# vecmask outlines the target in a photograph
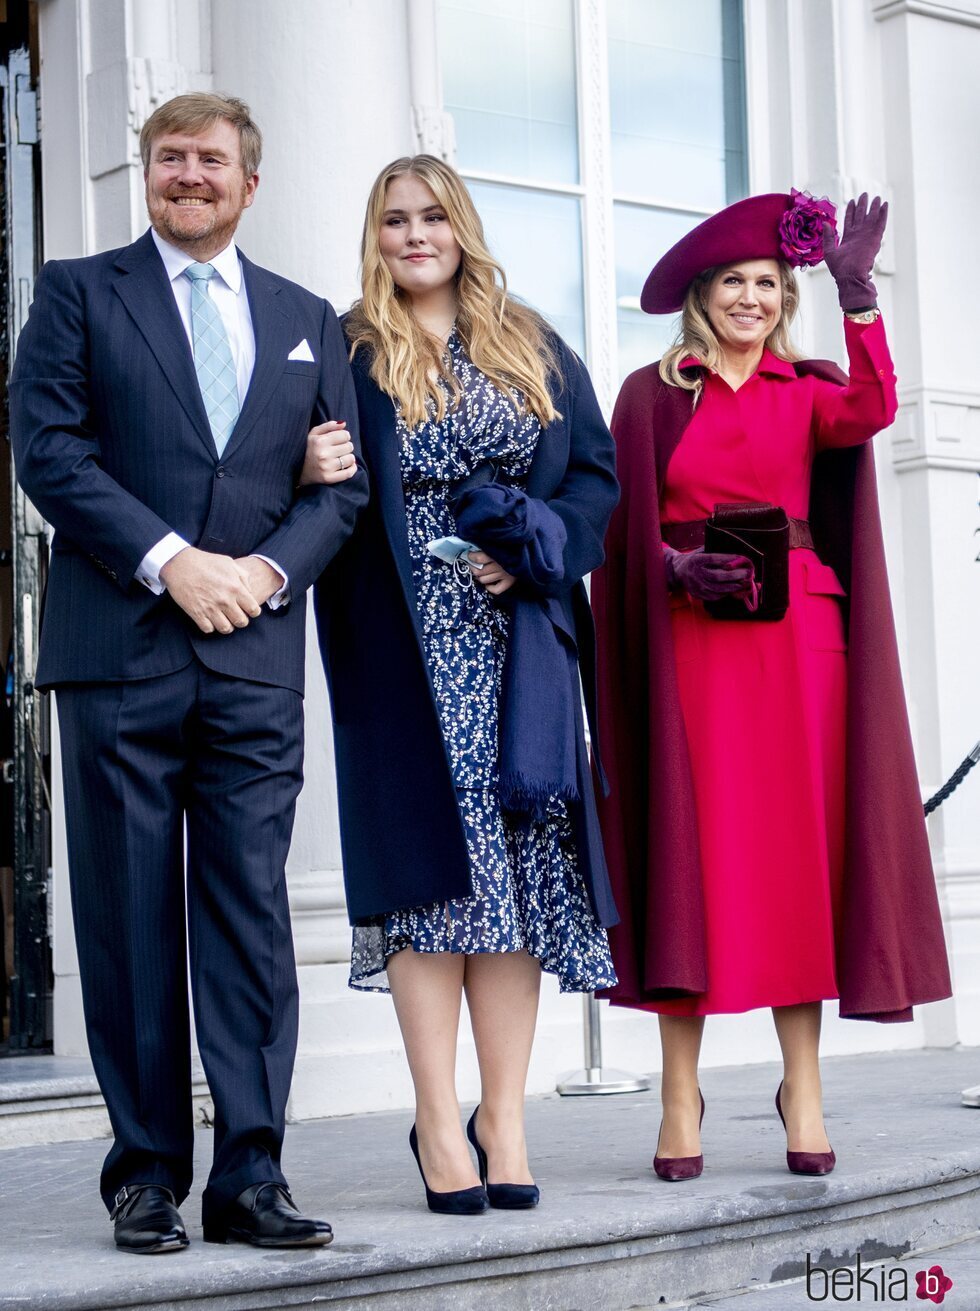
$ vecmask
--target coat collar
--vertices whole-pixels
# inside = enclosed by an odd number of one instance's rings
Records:
[[[695,412],[693,392],[664,383],[660,377],[658,367],[654,364],[647,375],[645,385],[649,401],[655,457],[658,497],[662,494],[668,464]],[[836,365],[829,361],[817,360],[803,360],[792,363],[779,359],[766,350],[763,360],[767,365],[767,375],[791,379],[812,375],[846,386],[847,378]],[[703,369],[703,365],[694,357],[690,356],[681,361],[680,368]]]
[[[117,253],[114,266],[119,272],[113,285],[147,342],[196,431],[214,460],[218,459],[191,352],[161,255],[149,229],[139,240]],[[256,343],[256,356],[251,381],[237,422],[221,459],[226,461],[247,436],[272,397],[293,342],[289,310],[280,301],[283,282],[239,253]]]
[[[777,356],[767,348],[765,348],[757,372],[767,376],[787,378],[795,380],[798,376],[792,363]]]
[[[761,375],[794,379],[798,376],[792,363],[777,356],[765,347],[756,372]],[[681,360],[678,367],[685,371],[707,371],[703,363],[695,355],[688,355]]]
[[[237,295],[240,291],[242,280],[242,269],[239,252],[234,242],[230,242],[224,249],[208,261],[225,284]],[[196,263],[193,257],[165,240],[151,227],[150,232],[151,239],[160,256],[171,283],[186,272],[187,268]]]

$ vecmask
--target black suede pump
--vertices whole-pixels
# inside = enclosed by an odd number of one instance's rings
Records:
[[[477,1154],[479,1174],[484,1185],[490,1206],[497,1209],[529,1209],[538,1205],[540,1198],[539,1188],[534,1184],[513,1184],[509,1183],[493,1184],[488,1181],[488,1158],[477,1137],[475,1127],[479,1105],[474,1111],[467,1125],[466,1133]]]
[[[427,1205],[431,1211],[442,1214],[465,1215],[480,1214],[488,1208],[488,1193],[482,1185],[446,1192],[437,1192],[430,1189],[426,1180],[420,1159],[416,1126],[413,1124],[409,1137],[410,1146],[417,1163],[424,1186]]]

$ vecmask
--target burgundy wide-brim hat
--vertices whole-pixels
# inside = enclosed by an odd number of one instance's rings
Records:
[[[755,196],[736,202],[701,223],[677,242],[658,262],[646,280],[640,300],[641,308],[650,315],[672,313],[681,310],[692,280],[707,269],[751,259],[772,258],[798,266],[818,263],[822,257],[822,232],[824,222],[834,222],[835,211],[829,200],[818,200],[794,189],[790,194],[776,193]]]

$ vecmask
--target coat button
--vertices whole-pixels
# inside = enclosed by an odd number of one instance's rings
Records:
[[[221,478],[225,476],[226,471],[224,467],[220,466],[216,468],[216,477]]]

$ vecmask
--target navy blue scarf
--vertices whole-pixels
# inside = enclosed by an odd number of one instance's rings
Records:
[[[499,785],[502,807],[528,822],[546,819],[549,799],[578,800],[575,699],[577,689],[575,640],[557,600],[541,591],[564,576],[563,550],[568,536],[563,521],[542,501],[495,480],[472,487],[472,480],[454,498],[453,509],[459,535],[473,542],[519,581],[500,598],[512,619],[504,669],[500,720]]]

